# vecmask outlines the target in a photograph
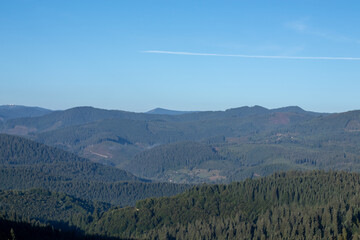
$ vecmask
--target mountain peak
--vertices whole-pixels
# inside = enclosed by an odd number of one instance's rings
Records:
[[[0,108],[0,117],[6,120],[18,118],[31,117],[36,117],[45,115],[51,113],[52,111],[48,109],[37,107],[31,107],[19,105],[10,104],[8,105],[1,105]]]
[[[278,112],[288,112],[301,113],[306,112],[305,110],[298,106],[288,106],[286,107],[278,108],[274,109],[270,109],[273,111]]]
[[[149,114],[153,114],[170,115],[179,115],[188,113],[192,113],[194,111],[182,111],[172,110],[161,108],[157,108],[153,109],[147,112],[144,113]]]

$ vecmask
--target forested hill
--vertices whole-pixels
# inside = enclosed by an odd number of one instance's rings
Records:
[[[47,223],[64,231],[73,230],[89,234],[101,235],[101,239],[108,237],[115,237],[137,239],[347,239],[360,239],[360,174],[354,173],[314,171],[310,172],[298,172],[276,173],[268,177],[237,182],[226,185],[207,185],[197,186],[185,192],[173,197],[151,198],[138,201],[135,207],[112,208],[107,204],[86,201],[64,194],[55,193],[44,190],[35,189],[28,191],[0,191],[0,223],[11,224],[16,230],[20,221],[39,225]],[[8,227],[6,233],[11,235]],[[17,222],[8,222],[12,220]]]
[[[47,146],[43,144],[39,143],[20,137],[9,135],[4,134],[0,134],[0,164],[5,165],[20,165],[24,164],[29,165],[41,163],[46,164],[56,163],[61,162],[83,162],[87,160],[83,158],[80,158],[75,155],[59,149]]]
[[[0,239],[3,240],[14,240],[12,239],[21,240],[74,240],[122,240],[119,238],[114,238],[99,236],[93,236],[85,234],[81,232],[77,232],[71,231],[69,232],[55,229],[51,226],[47,225],[45,226],[37,224],[32,224],[25,222],[12,221],[0,218]]]
[[[126,169],[140,176],[149,177],[157,176],[158,179],[167,170],[175,170],[185,168],[192,168],[197,166],[204,162],[214,160],[219,160],[221,157],[217,153],[215,149],[208,145],[196,142],[187,141],[183,142],[172,143],[167,145],[161,145],[140,153],[134,157],[134,158],[126,167]]]
[[[65,127],[70,126],[79,125],[102,120],[109,119],[123,119],[142,120],[146,120],[159,119],[159,115],[154,115],[141,113],[137,113],[118,110],[109,110],[101,109],[90,107],[77,107],[61,111],[56,111],[46,115],[37,117],[12,119],[6,122],[6,127],[9,129],[16,128],[16,126],[22,126],[27,127],[29,131],[33,132],[42,131],[47,131]],[[171,116],[161,115],[162,119],[169,119]]]
[[[156,121],[179,122],[212,121],[217,121],[237,117],[246,117],[264,115],[270,115],[274,113],[286,113],[296,121],[295,115],[301,119],[308,119],[312,117],[320,115],[319,113],[309,112],[303,110],[297,107],[288,107],[277,109],[268,109],[259,106],[249,107],[248,106],[230,109],[223,111],[217,111],[189,112],[186,114],[158,114],[138,113],[116,110],[108,110],[89,107],[77,107],[61,111],[55,111],[44,116],[23,118],[19,117],[16,119],[9,119],[6,123],[6,132],[16,131],[20,127],[26,128],[28,132],[33,132],[48,131],[70,126],[78,125],[109,119],[123,119],[143,121]]]
[[[109,209],[110,205],[102,203],[95,203],[78,199],[68,195],[60,193],[55,193],[39,189],[34,189],[27,191],[16,191],[12,190],[6,191],[0,191],[0,240],[12,239],[25,240],[33,239],[56,240],[80,240],[85,239],[90,240],[103,239],[114,240],[120,238],[108,238],[104,236],[93,236],[85,234],[85,230],[91,221],[98,219],[100,214]]]
[[[19,134],[42,143],[69,151],[94,162],[112,166],[129,171],[143,178],[148,178],[154,181],[163,181],[181,183],[196,183],[209,182],[213,183],[237,181],[250,177],[266,176],[276,171],[299,170],[328,169],[352,171],[360,171],[360,110],[335,114],[324,114],[309,112],[295,106],[273,109],[269,109],[259,106],[234,108],[223,111],[196,112],[178,115],[134,113],[122,111],[98,109],[90,107],[80,107],[54,112],[40,117],[13,119],[6,121],[0,131],[12,134]]]
[[[153,114],[170,115],[179,115],[191,113],[194,111],[182,111],[172,110],[160,108],[156,108],[151,110],[145,113],[149,114]]]
[[[66,177],[73,179],[111,181],[139,181],[141,180],[130,173],[123,170],[114,168],[91,162],[87,159],[81,158],[71,153],[28,140],[24,138],[8,135],[0,134],[0,167],[3,169],[11,169],[15,168],[19,169],[33,169],[37,171],[48,170],[42,173]]]
[[[90,221],[87,219],[97,218],[97,216],[110,208],[110,204],[87,201],[80,199],[61,193],[56,193],[40,189],[32,189],[25,191],[10,190],[4,191],[0,191],[0,217],[12,220],[23,221],[29,221],[33,223],[37,222],[42,223],[52,223],[53,226],[59,228],[67,228],[84,226]]]
[[[234,183],[227,185],[210,185],[197,187],[175,197],[143,200],[138,202],[134,208],[125,208],[107,212],[90,228],[95,232],[106,232],[113,236],[133,237],[153,239],[359,239],[360,229],[360,200],[359,196],[360,188],[360,175],[355,173],[333,172],[311,172],[307,173],[295,172],[288,172],[273,175],[265,178]]]
[[[88,161],[73,154],[19,137],[0,134],[0,190],[42,188],[58,192],[63,192],[79,198],[106,202],[117,205],[125,206],[134,205],[137,200],[151,197],[170,196],[181,192],[189,188],[191,185],[185,185],[166,183],[152,183],[147,180],[138,178],[126,171],[112,167]]]
[[[342,113],[331,114],[331,115],[320,116],[309,121],[297,124],[293,126],[290,130],[293,132],[301,133],[303,135],[307,134],[324,136],[325,135],[331,136],[335,134],[346,132],[359,133],[360,131],[360,110],[353,110],[355,111],[350,111]]]
[[[11,119],[22,118],[37,117],[42,116],[48,114],[52,112],[51,110],[38,107],[31,107],[16,105],[4,105],[0,106],[0,122],[5,121]]]
[[[87,107],[80,107],[52,113],[42,117],[32,118],[14,119],[6,122],[2,132],[12,134],[23,135],[37,141],[69,151],[98,162],[122,168],[133,159],[136,154],[158,145],[183,141],[194,141],[217,142],[227,137],[245,137],[290,126],[294,124],[312,119],[319,115],[293,107],[272,110],[258,106],[229,109],[225,111],[215,111],[199,112],[177,115],[167,115],[136,113],[98,109]]]

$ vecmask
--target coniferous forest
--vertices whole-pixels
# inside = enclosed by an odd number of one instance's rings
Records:
[[[83,236],[103,236],[124,239],[258,239],[358,239],[360,235],[360,203],[359,199],[360,183],[360,175],[356,173],[314,171],[305,173],[299,172],[277,173],[265,178],[241,181],[227,185],[207,185],[197,186],[173,197],[153,198],[138,201],[134,207],[119,208],[103,203],[93,203],[74,198],[64,194],[59,194],[41,190],[18,191],[10,190],[1,192],[0,198],[2,219],[18,223],[17,227],[12,227],[14,234],[19,227],[30,227],[25,222],[37,228],[30,231],[50,231],[48,226],[52,226],[51,235],[59,229],[68,234]],[[41,225],[48,228],[39,228]]]
[[[269,110],[258,106],[251,108],[247,107],[216,112],[187,112],[174,115],[135,113],[88,108],[78,108],[54,112],[42,109],[20,108],[15,112],[0,107],[1,124],[0,149],[0,239],[356,239],[360,238],[360,134],[360,115],[358,111],[335,114],[323,114],[305,111],[295,107]]]

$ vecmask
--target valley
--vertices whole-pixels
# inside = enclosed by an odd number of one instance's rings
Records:
[[[66,234],[72,233],[74,238],[103,236],[112,239],[186,239],[206,236],[210,239],[248,239],[253,238],[278,239],[285,236],[313,238],[358,237],[358,211],[360,205],[357,201],[360,166],[360,134],[358,130],[360,111],[332,114],[308,112],[296,107],[270,109],[254,106],[215,112],[177,112],[169,114],[137,113],[81,107],[60,111],[50,111],[40,116],[23,116],[19,113],[0,112],[3,123],[0,136],[0,220],[13,229],[21,229],[22,224],[29,224],[33,231],[47,232],[46,226],[52,226],[55,232],[61,229]],[[326,229],[314,224],[309,228],[305,219],[318,219],[316,224],[326,224]],[[292,222],[292,228],[285,225],[286,220]],[[333,222],[336,215],[339,222]],[[10,118],[15,115],[21,118]],[[31,114],[31,108],[26,113]]]
[[[181,112],[169,115],[164,114],[135,113],[122,111],[98,109],[89,107],[79,107],[62,111],[57,111],[41,116],[26,118],[10,119],[5,122],[1,133],[16,134],[47,145],[69,151],[94,162],[111,166],[126,170],[140,177],[158,181],[185,183],[203,183],[230,182],[234,180],[241,180],[249,177],[266,176],[276,171],[297,170],[331,169],[359,171],[359,147],[360,136],[357,130],[360,117],[360,111],[355,111],[333,114],[309,112],[297,107],[287,107],[276,109],[268,109],[258,106],[211,112]]]

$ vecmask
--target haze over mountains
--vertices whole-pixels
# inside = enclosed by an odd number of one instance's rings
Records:
[[[151,114],[155,114],[170,115],[179,115],[189,113],[195,112],[193,111],[181,111],[171,110],[160,108],[156,108],[152,110],[151,110],[145,113]]]
[[[360,111],[333,114],[310,112],[294,106],[275,109],[269,109],[259,106],[229,109],[224,111],[185,112],[156,110],[154,114],[99,109],[90,107],[78,107],[62,111],[49,112],[40,116],[15,118],[10,118],[14,113],[3,114],[3,125],[0,132],[23,136],[42,143],[69,151],[96,162],[130,171],[140,177],[160,181],[184,183],[213,182],[228,182],[256,176],[264,176],[280,170],[301,169],[351,169],[357,172],[360,168],[358,161],[359,156]],[[35,109],[29,108],[28,113]]]
[[[31,107],[16,105],[3,105],[1,106],[0,107],[0,121],[5,121],[10,119],[28,117],[33,117],[42,116],[52,112],[51,110],[38,107]]]
[[[62,111],[52,111],[35,107],[2,106],[1,110],[0,159],[0,219],[7,232],[2,235],[12,237],[10,228],[23,232],[32,231],[36,233],[60,236],[57,229],[75,233],[70,238],[82,238],[84,233],[117,238],[188,239],[206,236],[210,239],[225,238],[243,239],[252,238],[276,239],[283,238],[349,238],[357,236],[360,206],[356,197],[359,180],[359,174],[331,172],[305,172],[313,170],[360,172],[360,110],[333,114],[309,112],[297,107],[267,109],[259,106],[234,108],[224,111],[189,112],[157,111],[150,113],[137,113],[88,107],[78,107]],[[293,223],[290,230],[283,221],[274,226],[279,220]],[[289,208],[289,204],[297,209],[297,216]],[[248,178],[253,179],[238,183],[226,184]],[[219,184],[199,187],[192,184]],[[54,228],[50,231],[44,228],[48,223]],[[316,220],[319,225],[314,224],[303,218]],[[280,171],[291,171],[286,174],[274,173]],[[287,217],[279,217],[285,211]],[[24,222],[33,224],[28,227]],[[261,178],[272,174],[269,178]]]

